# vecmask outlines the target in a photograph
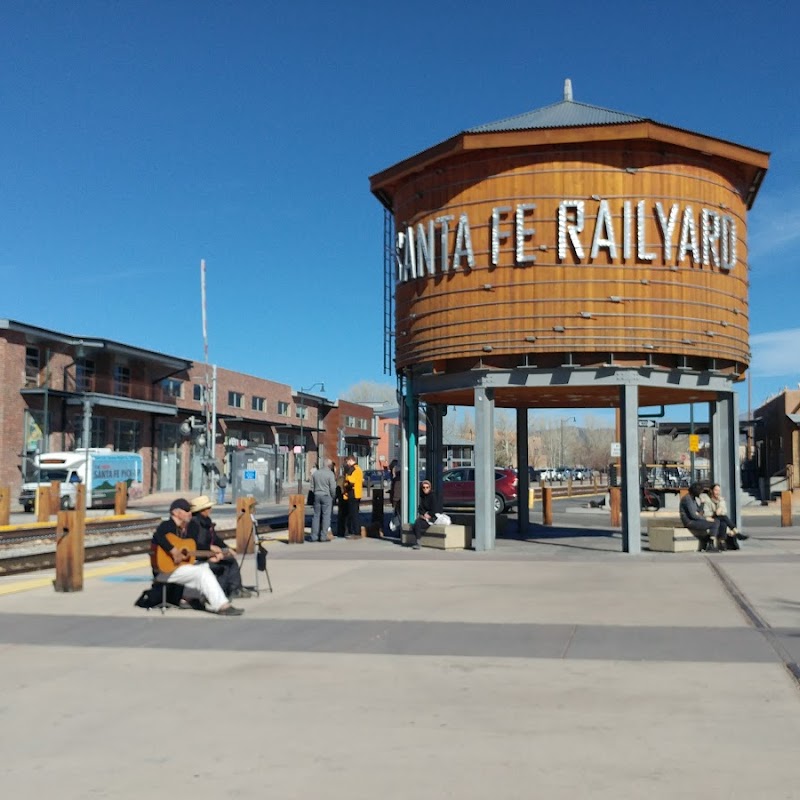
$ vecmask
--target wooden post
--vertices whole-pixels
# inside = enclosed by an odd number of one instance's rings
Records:
[[[128,485],[126,481],[116,482],[115,489],[114,514],[117,515],[122,515],[126,514],[128,495]]]
[[[567,479],[567,495],[568,497],[572,497],[572,493],[573,481],[571,473]]]
[[[552,493],[553,491],[551,487],[546,487],[542,489],[542,500],[543,524],[549,526],[553,525],[552,498]]]
[[[10,521],[10,505],[11,495],[10,488],[6,486],[2,486],[0,489],[0,525],[8,525]]]
[[[289,503],[290,507],[289,516],[289,543],[304,543],[305,539],[305,495],[299,494],[294,494],[289,496]]]
[[[83,591],[83,576],[85,521],[85,515],[77,511],[59,511],[57,515],[56,534],[56,573],[54,583],[54,589],[58,592],[64,592]]]
[[[36,515],[37,522],[48,522],[50,517],[50,487],[38,486],[36,492],[36,497],[35,501]]]
[[[56,513],[61,507],[61,497],[60,493],[61,481],[52,481],[50,485],[50,489],[49,508],[52,513]]]
[[[792,526],[792,491],[781,491],[781,527],[788,527]]]
[[[250,554],[254,552],[255,546],[254,537],[252,534],[252,527],[253,523],[251,517],[254,512],[256,501],[252,496],[237,497],[235,501],[236,511],[236,548],[239,555],[246,553]]]
[[[612,527],[621,527],[621,487],[609,487],[610,517],[610,523]]]

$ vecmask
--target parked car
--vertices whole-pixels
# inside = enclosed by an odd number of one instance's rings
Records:
[[[442,486],[443,492],[442,503],[444,507],[475,506],[475,467],[463,467],[447,470],[443,474]],[[518,503],[517,489],[518,483],[517,475],[513,469],[495,467],[495,489],[494,506],[496,514],[503,513]]]
[[[374,488],[386,489],[385,479],[383,470],[375,469],[363,471],[364,480],[363,484],[365,492]]]
[[[555,480],[560,481],[566,481],[571,475],[571,468],[562,466],[555,469]]]

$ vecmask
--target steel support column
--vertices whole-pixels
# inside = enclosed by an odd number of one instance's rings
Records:
[[[482,551],[495,549],[496,523],[494,507],[495,484],[494,455],[494,391],[478,385],[474,390],[474,402],[476,429],[475,452],[475,516],[474,547],[476,551]]]
[[[713,481],[720,484],[721,492],[727,503],[729,516],[738,529],[741,525],[740,512],[740,479],[738,445],[739,438],[738,425],[738,396],[736,392],[720,392],[717,400],[709,403],[709,417],[711,424],[711,461]]]
[[[441,506],[443,465],[443,419],[445,407],[440,404],[431,404],[426,406],[426,479],[431,482],[432,492]]]
[[[518,477],[518,527],[520,535],[525,535],[528,529],[530,518],[528,502],[529,488],[529,463],[528,440],[528,408],[517,408],[516,414],[517,459]]]
[[[402,482],[401,489],[401,516],[404,523],[412,523],[416,520],[418,484],[418,424],[419,410],[418,399],[414,393],[414,387],[411,381],[407,380],[405,384],[405,392],[403,396],[403,440],[402,453],[403,459],[401,475]]]
[[[634,554],[641,554],[641,526],[640,475],[638,453],[638,386],[634,384],[626,384],[620,387],[622,479],[622,536],[623,552]]]

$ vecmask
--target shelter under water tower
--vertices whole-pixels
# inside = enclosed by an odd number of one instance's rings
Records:
[[[441,465],[442,417],[447,405],[474,406],[476,479],[475,546],[479,551],[495,547],[493,430],[495,407],[516,409],[520,497],[528,496],[528,408],[619,408],[624,551],[641,551],[637,414],[640,407],[708,403],[714,477],[730,500],[731,517],[739,524],[738,419],[736,383],[743,379],[750,361],[749,336],[747,217],[768,167],[769,153],[632,115],[574,101],[568,80],[562,102],[464,131],[371,177],[371,190],[386,209],[386,287],[393,313],[388,324],[402,399],[404,519],[414,519],[417,471],[415,457],[420,403],[425,403],[428,465]],[[429,476],[440,491],[441,466]],[[528,524],[527,508],[520,506],[520,527]]]

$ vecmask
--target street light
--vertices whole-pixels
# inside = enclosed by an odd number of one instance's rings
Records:
[[[561,468],[566,466],[565,460],[564,443],[564,421],[578,422],[576,416],[566,417],[567,418],[562,417],[560,420],[560,448]]]
[[[298,413],[302,408],[302,413],[299,413],[300,421],[300,451],[297,455],[299,463],[298,466],[298,484],[297,493],[302,495],[302,488],[303,476],[305,469],[305,452],[303,434],[303,428],[305,407],[302,403],[302,396],[304,392],[307,392],[319,386],[321,392],[325,392],[324,382],[319,382],[305,388],[301,387],[298,393],[300,400],[298,407]]]

